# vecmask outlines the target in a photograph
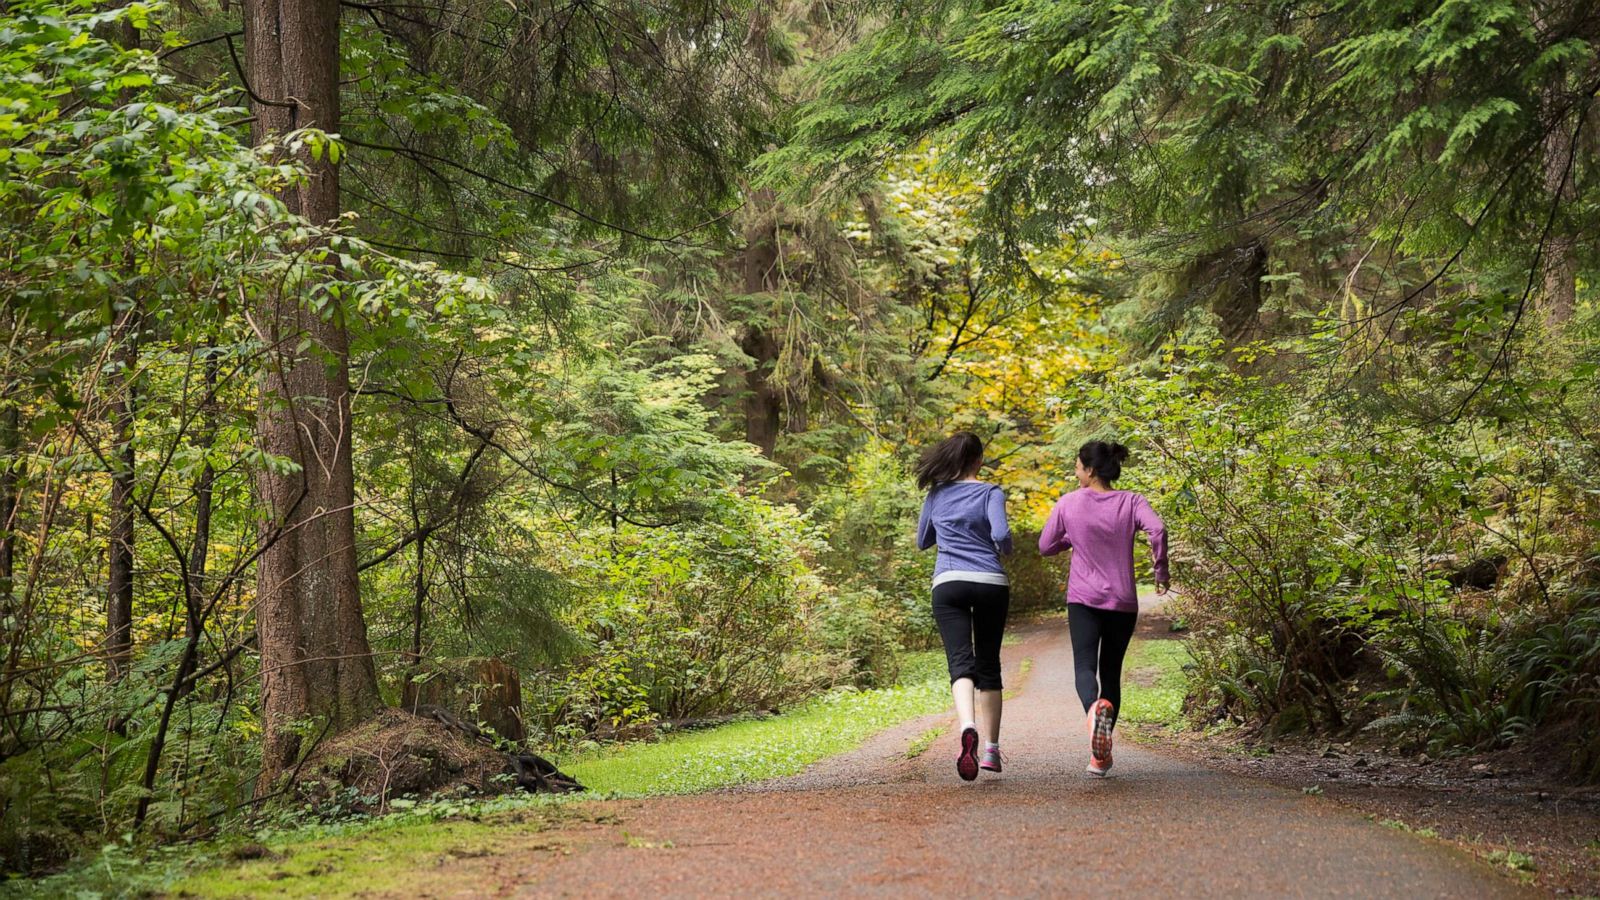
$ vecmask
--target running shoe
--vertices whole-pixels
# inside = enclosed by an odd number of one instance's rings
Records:
[[[998,747],[991,749],[985,748],[979,767],[984,770],[998,773],[1002,771],[1002,757],[999,749]]]
[[[1101,698],[1091,708],[1089,716],[1089,727],[1091,738],[1091,759],[1088,770],[1091,774],[1104,776],[1112,764],[1112,732],[1114,721],[1114,708],[1109,700]]]
[[[979,768],[977,755],[979,743],[979,736],[975,728],[969,727],[963,730],[960,737],[961,745],[961,750],[956,762],[957,772],[961,779],[968,781],[976,779]]]

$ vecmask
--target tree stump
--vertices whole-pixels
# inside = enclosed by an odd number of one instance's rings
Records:
[[[475,723],[504,739],[519,743],[527,737],[521,707],[520,677],[515,669],[496,658],[470,658],[422,665],[403,686],[402,707],[416,714],[426,707],[441,707],[467,722]]]

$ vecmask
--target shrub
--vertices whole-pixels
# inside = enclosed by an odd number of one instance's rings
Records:
[[[692,523],[652,529],[624,526],[612,531],[587,533],[569,548],[569,578],[590,588],[589,596],[572,604],[566,622],[586,645],[567,665],[532,680],[533,718],[555,735],[626,734],[659,719],[691,719],[765,707],[787,701],[828,678],[824,666],[807,671],[789,664],[792,656],[807,652],[805,626],[824,589],[806,558],[820,547],[819,537],[794,509],[738,497],[719,506],[715,515]]]
[[[873,646],[872,652],[855,654],[859,664],[858,679],[863,684],[891,683],[896,675],[882,666],[894,664],[891,643],[912,648],[931,647],[937,640],[929,610],[929,593],[935,554],[916,550],[914,537],[923,499],[906,465],[886,444],[876,443],[850,457],[845,476],[816,495],[808,515],[828,537],[820,559],[840,592],[837,602],[850,608],[832,608],[822,624],[828,640],[839,646]]]
[[[1595,510],[1592,476],[1572,463],[1571,433],[1523,421],[1504,425],[1484,418],[1423,425],[1375,408],[1370,398],[1341,399],[1332,385],[1244,372],[1206,347],[1189,347],[1156,372],[1124,371],[1074,398],[1089,415],[1073,441],[1098,428],[1133,442],[1141,464],[1129,468],[1130,485],[1150,493],[1174,537],[1174,577],[1184,596],[1180,611],[1192,625],[1197,694],[1190,707],[1279,729],[1378,729],[1441,748],[1500,746],[1552,720],[1594,719],[1600,618],[1586,584]],[[1596,755],[1575,743],[1574,763],[1593,769]]]

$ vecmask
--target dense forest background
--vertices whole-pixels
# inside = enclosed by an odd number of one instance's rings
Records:
[[[1127,478],[1167,518],[1196,666],[1191,715],[1286,731],[1367,732],[1435,754],[1539,739],[1573,779],[1600,778],[1600,328],[1592,296],[1600,262],[1600,9],[1582,0],[720,2],[716,0],[257,0],[160,4],[6,0],[0,35],[0,836],[8,872],[46,869],[110,835],[160,841],[217,833],[283,798],[322,743],[423,696],[541,753],[784,704],[826,689],[892,682],[901,650],[928,645],[927,558],[909,540],[920,501],[907,473],[918,447],[961,427],[980,432],[1023,532],[1066,490],[1077,443],[1112,436],[1135,447]],[[1028,604],[1053,603],[1062,573],[1022,553],[1014,574]]]

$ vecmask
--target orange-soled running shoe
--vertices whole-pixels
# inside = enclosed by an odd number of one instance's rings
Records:
[[[1104,776],[1112,766],[1112,730],[1114,722],[1114,708],[1109,700],[1101,698],[1091,707],[1088,717],[1088,724],[1091,740],[1091,758],[1087,770],[1091,775]]]

